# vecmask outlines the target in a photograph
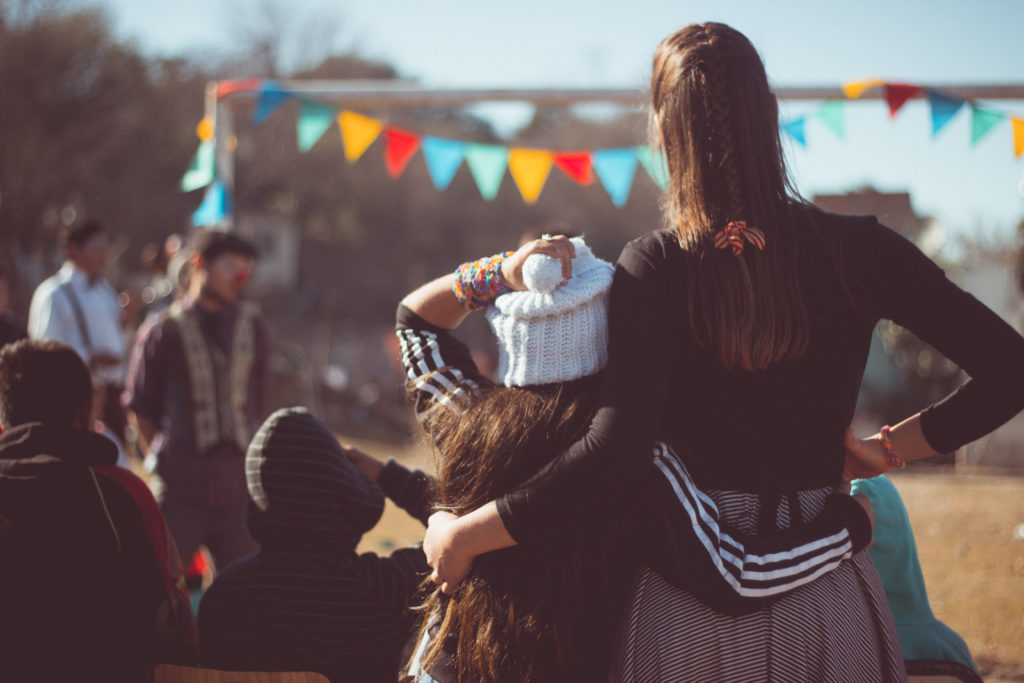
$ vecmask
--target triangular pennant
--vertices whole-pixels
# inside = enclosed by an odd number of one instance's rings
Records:
[[[1012,117],[1011,120],[1014,143],[1014,151],[1015,157],[1020,157],[1024,151],[1024,120]]]
[[[220,181],[212,183],[207,189],[202,201],[191,217],[192,226],[213,226],[223,221],[231,211],[231,195]]]
[[[637,163],[637,157],[633,148],[625,149],[609,149],[595,151],[592,155],[594,169],[616,208],[625,205],[632,185]]]
[[[358,159],[379,135],[383,127],[381,123],[374,119],[346,110],[337,117],[346,157],[349,162],[353,162]]]
[[[783,129],[795,140],[803,147],[807,147],[805,125],[806,121],[805,118],[799,118],[782,124]]]
[[[815,114],[817,118],[829,128],[840,139],[844,139],[844,125],[845,103],[840,100],[825,101]]]
[[[482,197],[487,200],[493,200],[497,194],[508,163],[508,150],[504,147],[492,145],[468,144],[465,153],[465,158]]]
[[[420,138],[417,134],[407,131],[392,127],[388,127],[384,132],[386,140],[385,161],[388,173],[393,179],[400,176],[420,145]]]
[[[594,176],[592,168],[592,161],[589,152],[582,151],[580,152],[559,152],[554,154],[554,164],[559,168],[570,178],[580,185],[591,185],[594,181]]]
[[[980,140],[1005,118],[1004,114],[972,106],[971,141],[972,146],[976,145]]]
[[[894,118],[898,112],[907,101],[922,89],[918,86],[905,84],[891,83],[885,85],[885,98],[890,110],[890,117]]]
[[[214,132],[214,126],[212,118],[206,115],[197,125],[196,130],[196,134],[200,141],[206,141],[212,139]]]
[[[647,173],[660,189],[664,190],[668,184],[668,170],[666,161],[664,154],[661,150],[653,150],[647,146],[638,146],[634,150],[637,157]]]
[[[218,99],[237,92],[250,91],[259,90],[262,86],[263,80],[256,78],[248,79],[235,79],[217,82],[216,91],[216,96]]]
[[[848,82],[843,84],[842,87],[844,94],[848,99],[857,99],[869,88],[880,85],[884,85],[884,81],[877,79],[868,79],[868,80]]]
[[[510,150],[508,163],[510,172],[525,202],[531,204],[536,202],[549,174],[554,158],[552,152],[545,150],[516,148]]]
[[[422,141],[423,156],[431,179],[437,190],[443,190],[448,187],[462,162],[466,152],[466,143],[459,141],[438,138],[427,136]]]
[[[933,138],[948,123],[964,104],[963,100],[954,99],[936,91],[928,90],[927,95],[931,110],[932,130]]]
[[[188,169],[181,180],[181,191],[188,192],[207,186],[213,181],[215,176],[214,143],[212,139],[202,141],[199,145],[196,153],[191,161]]]
[[[335,120],[337,112],[334,108],[316,102],[302,101],[296,125],[296,132],[299,151],[305,152],[314,146]]]
[[[281,104],[292,97],[292,93],[282,88],[278,85],[270,81],[264,81],[263,86],[260,91],[260,97],[256,108],[252,115],[252,123],[259,124],[263,122],[279,108]]]

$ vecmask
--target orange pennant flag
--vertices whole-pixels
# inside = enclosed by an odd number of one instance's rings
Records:
[[[883,85],[884,81],[877,79],[869,79],[869,80],[849,82],[842,85],[842,89],[845,96],[849,99],[857,99],[869,88],[874,86]]]
[[[1011,120],[1014,143],[1014,149],[1015,157],[1020,157],[1024,152],[1024,120],[1012,117]]]
[[[525,202],[531,204],[536,202],[549,174],[554,158],[552,152],[545,150],[512,148],[509,155],[509,170]]]
[[[567,152],[555,153],[553,163],[565,173],[569,177],[577,183],[581,185],[591,185],[594,181],[594,176],[591,157],[589,152],[584,151],[582,152]]]
[[[420,137],[413,133],[389,126],[384,132],[386,140],[385,159],[387,171],[392,178],[398,178],[402,173],[410,160],[420,146]]]
[[[376,120],[347,110],[338,115],[338,123],[341,134],[347,160],[352,163],[359,158],[378,136],[382,129],[382,124]]]

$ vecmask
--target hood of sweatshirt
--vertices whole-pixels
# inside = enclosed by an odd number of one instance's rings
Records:
[[[264,422],[251,442],[246,458],[246,474],[249,493],[253,504],[248,521],[250,532],[264,550],[330,553],[353,552],[363,534],[376,524],[384,510],[384,495],[380,488],[348,460],[333,433],[305,408],[287,408],[275,412]]]
[[[117,449],[114,443],[105,437],[87,430],[70,427],[58,427],[41,423],[29,423],[10,428],[0,435],[0,479],[19,480],[33,480],[68,466],[86,466],[113,465],[117,459]]]

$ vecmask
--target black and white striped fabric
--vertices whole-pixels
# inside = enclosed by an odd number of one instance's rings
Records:
[[[850,560],[757,611],[737,616],[718,613],[690,593],[670,585],[650,568],[642,568],[634,583],[610,680],[644,682],[676,681],[905,681],[904,665],[895,628],[878,575],[867,553],[858,553]],[[755,532],[761,507],[757,494],[711,490],[706,496],[717,506],[721,522],[746,534]],[[804,521],[820,512],[830,491],[824,488],[799,492],[799,501]],[[789,527],[789,506],[784,500],[775,514],[780,528]]]

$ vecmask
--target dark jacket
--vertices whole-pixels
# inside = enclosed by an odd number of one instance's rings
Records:
[[[409,637],[414,617],[408,608],[427,567],[421,548],[402,548],[383,558],[373,553],[356,554],[356,547],[364,533],[375,525],[384,508],[385,494],[425,524],[428,508],[430,481],[422,472],[407,470],[390,460],[375,483],[365,476],[347,459],[331,431],[303,408],[279,410],[265,422],[251,443],[245,464],[252,505],[248,528],[262,548],[257,555],[234,562],[223,571],[203,597],[199,612],[200,653],[204,666],[219,669],[273,671],[317,671],[336,681],[396,681],[401,649]]]
[[[118,454],[112,441],[89,431],[33,423],[16,427],[0,435],[0,679],[16,681],[51,681],[78,680],[131,681],[151,679],[156,661],[188,661],[187,634],[179,640],[167,633],[168,583],[135,496],[145,486],[127,471],[108,473]],[[192,617],[185,611],[183,628],[187,631]]]

